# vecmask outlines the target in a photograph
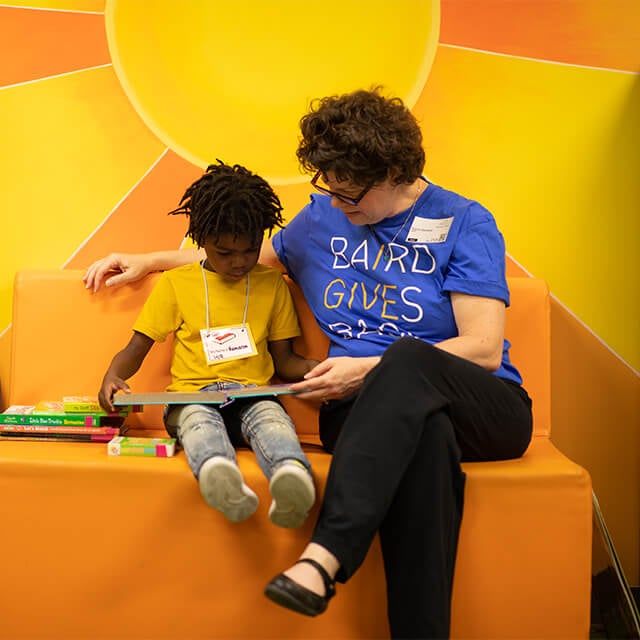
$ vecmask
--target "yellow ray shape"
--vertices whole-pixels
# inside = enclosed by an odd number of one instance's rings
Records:
[[[483,202],[495,213],[506,236],[508,252],[529,271],[548,280],[556,297],[636,370],[640,369],[640,333],[637,328],[640,315],[640,270],[638,266],[640,235],[640,190],[637,183],[640,172],[640,75],[547,63],[441,46],[424,93],[415,109],[426,135],[427,172],[433,179]]]
[[[141,122],[122,93],[111,66],[13,87],[0,92],[0,114],[3,124],[3,143],[0,149],[0,169],[5,187],[0,194],[3,249],[0,253],[0,328],[9,322],[10,296],[13,275],[19,267],[60,267],[144,174],[165,148]],[[140,229],[131,229],[131,233],[146,233]]]

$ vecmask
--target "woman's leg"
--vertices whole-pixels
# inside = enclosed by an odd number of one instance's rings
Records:
[[[431,416],[416,447],[414,461],[407,468],[395,492],[394,497],[379,528],[387,585],[387,597],[390,628],[393,638],[448,638],[450,623],[450,608],[456,552],[463,507],[465,476],[459,465],[459,450],[456,444],[450,418],[445,411],[438,411]]]
[[[517,457],[524,452],[531,436],[530,406],[515,388],[475,365],[415,339],[401,339],[389,348],[378,366],[370,372],[337,439],[322,508],[312,542],[333,554],[341,565],[335,577],[344,582],[362,563],[377,529],[380,533],[387,577],[390,626],[393,637],[448,637],[451,587],[463,498],[464,476],[459,464],[461,457],[477,460]],[[310,587],[312,567],[299,565],[286,574]]]
[[[330,453],[334,452],[337,439],[359,393],[354,393],[345,398],[330,400],[324,403],[320,406],[319,417],[319,435],[324,449]]]

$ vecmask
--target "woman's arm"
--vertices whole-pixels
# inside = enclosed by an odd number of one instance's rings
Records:
[[[140,254],[113,253],[106,257],[98,260],[89,266],[83,278],[86,288],[97,291],[103,283],[107,287],[113,287],[138,280],[152,272],[165,270],[198,261],[205,257],[204,249],[171,250]],[[114,274],[107,278],[110,273]]]
[[[206,257],[204,249],[191,249],[171,250],[139,254],[114,253],[96,261],[88,267],[83,277],[87,289],[91,289],[96,293],[104,283],[104,287],[114,287],[139,280],[151,272],[166,270],[201,260]],[[284,270],[273,249],[271,239],[267,237],[262,244],[259,261],[263,264]]]
[[[495,371],[500,367],[504,342],[505,312],[505,303],[501,300],[452,292],[451,299],[456,324],[458,328],[458,336],[442,341],[434,346],[456,355],[462,357],[475,363],[490,371]]]
[[[103,379],[98,398],[101,406],[107,411],[114,412],[113,395],[118,391],[131,392],[125,381],[137,372],[154,342],[151,338],[141,333],[134,331],[129,343],[119,352],[115,355]]]
[[[451,299],[459,335],[441,342],[434,346],[469,360],[491,371],[498,369],[501,363],[504,334],[505,308],[504,301],[458,293],[451,293]],[[358,390],[362,384],[365,376],[379,361],[381,357],[337,357],[326,359],[306,375],[304,381],[291,385],[292,390],[302,393],[304,399],[321,401],[344,397]]]

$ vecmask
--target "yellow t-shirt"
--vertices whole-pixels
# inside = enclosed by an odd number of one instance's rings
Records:
[[[273,362],[267,347],[267,342],[300,336],[300,328],[288,287],[279,270],[257,264],[249,275],[249,295],[246,321],[250,328],[257,348],[257,355],[211,365],[207,364],[200,333],[206,326],[205,290],[200,262],[163,272],[132,328],[158,342],[163,342],[169,334],[174,333],[173,357],[171,367],[172,381],[166,391],[193,392],[212,382],[225,381],[247,384],[268,384],[274,373]],[[225,281],[217,274],[205,269],[209,294],[210,328],[241,324],[245,307],[247,279],[236,282]]]

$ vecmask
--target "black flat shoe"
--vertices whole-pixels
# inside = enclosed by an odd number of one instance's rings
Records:
[[[282,573],[276,576],[265,588],[264,592],[267,597],[279,605],[307,616],[317,616],[325,611],[329,601],[335,594],[335,582],[320,563],[310,558],[303,558],[296,563],[307,563],[313,566],[319,573],[324,581],[325,593],[323,597],[302,586]]]

